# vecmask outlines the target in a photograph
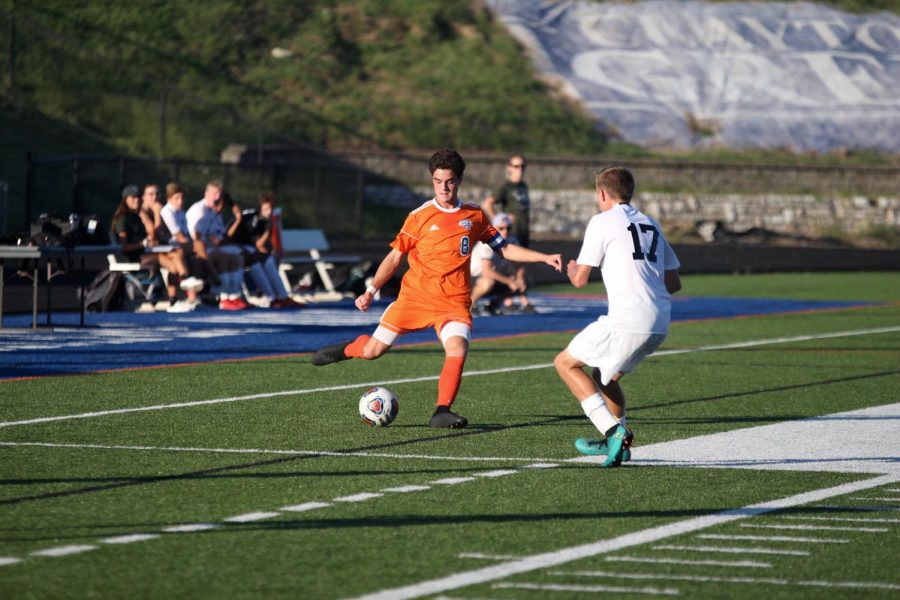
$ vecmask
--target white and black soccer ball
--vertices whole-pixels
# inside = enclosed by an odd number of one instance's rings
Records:
[[[359,412],[363,422],[372,427],[385,426],[389,425],[396,417],[399,409],[399,405],[397,397],[390,390],[379,386],[371,388],[364,393],[360,399],[359,404]]]

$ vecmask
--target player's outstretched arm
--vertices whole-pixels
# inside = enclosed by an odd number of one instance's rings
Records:
[[[542,262],[552,267],[558,272],[562,272],[562,258],[560,254],[547,254],[539,252],[514,244],[507,244],[501,251],[504,258],[511,261],[518,262],[526,262],[533,263]]]
[[[579,264],[574,260],[570,260],[567,266],[567,276],[574,287],[580,288],[587,284],[592,269],[591,265]]]
[[[390,281],[396,272],[402,262],[404,254],[400,250],[393,249],[383,260],[379,266],[373,278],[371,286],[377,290]],[[364,293],[357,297],[355,301],[357,308],[363,312],[366,312],[374,299],[374,295],[367,289]]]

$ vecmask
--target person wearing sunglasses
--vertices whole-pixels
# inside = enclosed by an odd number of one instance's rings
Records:
[[[530,247],[530,199],[528,186],[524,180],[526,165],[525,157],[521,155],[513,155],[508,161],[506,167],[506,182],[482,203],[482,207],[491,219],[500,212],[508,214],[513,225],[509,233],[518,239],[518,244],[524,247]]]

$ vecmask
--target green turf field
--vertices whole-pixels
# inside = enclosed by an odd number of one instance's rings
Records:
[[[553,357],[569,340],[571,333],[538,335],[474,343],[456,408],[472,425],[454,432],[427,429],[442,357],[437,344],[398,349],[378,361],[311,367],[308,356],[0,382],[0,598],[348,598],[357,596],[503,599],[671,596],[698,598],[897,598],[900,593],[900,466],[898,417],[900,397],[900,274],[849,274],[685,277],[684,295],[860,300],[877,302],[868,308],[674,324],[661,352],[623,380],[636,439],[633,460],[617,470],[578,460],[572,440],[593,434],[592,428],[551,367]],[[721,450],[721,457],[766,451],[759,432],[801,419],[861,410],[864,416],[818,420],[832,432],[807,440],[802,426],[789,436],[799,466],[817,462],[807,444],[825,443],[837,456],[888,465],[859,471],[711,468],[641,463],[641,449],[683,448],[669,458],[687,462],[711,450],[712,442],[680,443],[696,436],[733,435],[738,442]],[[356,416],[356,399],[372,383],[386,383],[400,397],[400,417],[388,428],[366,428]],[[856,456],[861,439],[873,456]],[[896,432],[886,443],[876,431]]]

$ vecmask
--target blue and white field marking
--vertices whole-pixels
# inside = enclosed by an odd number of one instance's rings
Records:
[[[206,310],[190,313],[108,313],[88,316],[88,324],[97,327],[79,328],[61,323],[77,323],[77,314],[57,315],[53,331],[23,329],[31,315],[15,315],[4,319],[5,328],[0,330],[0,380],[17,378],[241,359],[311,352],[324,345],[373,331],[387,302],[381,302],[371,311],[361,314],[350,301],[323,306],[317,305],[295,310],[276,311],[255,309],[234,313]],[[535,294],[532,299],[540,314],[476,318],[474,330],[475,340],[515,335],[579,330],[607,310],[607,302],[603,297],[587,296],[578,297]],[[672,321],[760,315],[861,306],[861,303],[797,301],[770,299],[677,298],[672,307]],[[432,330],[405,335],[399,346],[435,341]]]
[[[832,471],[879,474],[872,478],[676,522],[603,540],[530,556],[496,558],[497,564],[360,596],[354,600],[397,600],[422,597],[504,579],[513,575],[547,569],[582,559],[662,541],[669,538],[781,510],[895,484],[900,480],[900,440],[896,425],[900,418],[900,403],[819,417],[738,430],[634,448],[631,464],[648,466],[664,464],[698,468],[734,468]],[[690,576],[632,575],[614,572],[571,572],[567,575],[658,581],[696,581],[846,589],[900,590],[899,584],[872,582],[792,580],[767,578],[706,576],[701,579]],[[814,551],[777,548],[659,544],[653,548],[689,552],[679,563],[714,565],[713,561],[697,561],[697,552],[760,556],[775,555],[810,556]],[[522,589],[552,591],[599,592],[615,589],[622,593],[679,594],[675,588],[649,590],[624,586],[606,586],[513,582],[494,584],[497,589]],[[866,438],[845,446],[847,428],[861,422],[866,424]],[[825,442],[842,439],[841,450],[851,456],[820,460],[820,456],[833,457],[835,453],[824,448]],[[722,453],[764,453],[760,460],[721,460]],[[887,527],[862,527],[854,525],[840,529],[865,534],[888,532]],[[758,561],[748,564],[720,560],[721,566],[749,566],[765,568],[770,564]],[[603,460],[596,457],[579,457],[565,462],[590,464]],[[789,529],[791,525],[779,526],[745,523],[745,527]],[[837,529],[812,526],[805,532]],[[688,456],[692,458],[673,461],[661,457]],[[771,536],[771,542],[780,538],[800,536]],[[819,542],[807,536],[803,543]],[[831,543],[840,543],[841,538],[831,538]]]

